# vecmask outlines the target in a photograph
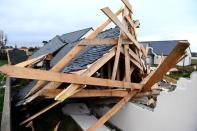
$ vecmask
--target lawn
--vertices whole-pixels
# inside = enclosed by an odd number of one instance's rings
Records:
[[[166,75],[172,78],[177,80],[182,77],[185,78],[190,78],[191,73],[195,71],[197,71],[197,70],[194,69],[193,66],[186,66],[184,67],[180,66],[176,66],[176,67],[179,71],[175,73],[171,73],[168,75]],[[192,60],[192,65],[196,65],[197,63],[197,60],[193,61]],[[195,62],[196,64],[194,64]]]

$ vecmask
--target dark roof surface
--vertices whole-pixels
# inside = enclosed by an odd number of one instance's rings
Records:
[[[28,57],[27,56],[26,52],[22,50],[16,49],[12,49],[14,50],[8,50],[8,54],[11,66],[12,65],[14,65],[24,61],[27,60]]]
[[[61,36],[57,36],[55,37],[51,40],[45,45],[37,51],[30,57],[33,58],[46,54],[53,53],[57,51],[65,45],[69,43],[74,42],[78,40],[82,37],[93,28],[86,28],[78,31],[76,31],[69,33],[64,34]]]
[[[67,43],[64,43],[60,40],[58,36],[54,37],[52,40],[48,41],[50,42],[48,43],[41,48],[32,55],[31,58],[35,58],[40,56],[43,55],[51,53],[53,53],[65,45]]]
[[[177,42],[180,40],[171,40],[167,41],[145,41],[139,42],[144,45],[144,44],[148,44],[148,46],[153,48],[153,52],[157,54],[158,55],[163,55],[161,54],[165,55],[169,55],[169,54],[177,44]]]
[[[77,41],[82,37],[88,32],[93,29],[91,28],[87,28],[85,29],[84,29],[72,32],[64,34],[61,36],[60,37],[64,42],[68,43],[72,43]]]
[[[77,54],[77,56],[73,59],[66,65],[65,66],[62,70],[62,72],[70,72],[79,70],[87,68],[87,64],[88,65],[92,63],[100,58],[112,48],[114,46],[108,45],[99,45],[95,46],[91,45],[92,46],[87,46]],[[119,34],[120,33],[119,28],[111,28],[113,29],[109,29],[98,34],[97,38],[118,38]],[[69,50],[68,48],[65,48],[66,51],[65,52]],[[62,54],[63,56],[66,54]]]
[[[197,52],[192,52],[191,55],[192,53],[192,57],[197,57]]]
[[[86,46],[86,48],[84,49],[62,69],[62,72],[70,72],[87,68],[87,64],[88,65],[92,63],[101,57],[110,50],[113,46],[105,45],[100,45],[98,46]],[[76,42],[72,42],[74,43],[69,43],[64,46],[56,55],[52,60],[50,64],[53,66],[63,57],[75,46]],[[118,37],[120,32],[118,28],[114,28],[102,32],[98,34],[97,38],[116,38]],[[21,99],[24,98],[24,97],[31,88],[32,88],[36,81],[33,81],[30,83],[21,90],[19,94]]]

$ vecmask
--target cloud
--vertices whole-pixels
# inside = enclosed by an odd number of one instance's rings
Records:
[[[118,9],[123,6],[122,2],[119,0],[101,0],[97,1],[89,0],[82,0],[84,1],[74,0],[70,1],[66,0],[32,0],[34,1],[26,0],[1,0],[0,9],[0,25],[1,29],[8,34],[8,39],[9,43],[38,43],[44,40],[48,40],[56,35],[65,33],[88,27],[95,27],[107,19],[100,9],[104,7],[109,6],[114,12]],[[138,32],[141,40],[159,40],[165,38],[163,33],[167,33],[172,34],[175,30],[183,33],[188,32],[194,33],[196,31],[192,28],[197,26],[197,21],[196,12],[197,8],[194,0],[172,0],[174,1],[169,0],[163,1],[153,0],[149,1],[145,0],[130,0],[133,6],[134,10],[134,18],[139,19],[141,23],[141,27]]]

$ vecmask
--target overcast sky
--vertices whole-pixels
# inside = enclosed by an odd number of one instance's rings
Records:
[[[4,31],[8,36],[8,42],[13,45],[16,43],[21,46],[42,46],[41,42],[44,40],[48,40],[56,35],[60,35],[68,32],[73,31],[84,28],[90,27],[94,28],[102,22],[107,18],[100,9],[108,5],[114,12],[124,5],[118,0],[0,0],[0,29]],[[183,39],[187,39],[191,43],[191,47],[192,51],[197,51],[197,0],[129,0],[133,6],[134,10],[134,18],[140,20],[141,26],[138,30],[138,40],[162,40]]]

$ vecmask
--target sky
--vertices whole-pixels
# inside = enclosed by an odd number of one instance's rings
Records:
[[[28,47],[33,46],[42,46],[42,40],[51,40],[54,36],[85,28],[90,27],[96,28],[99,24],[106,20],[107,18],[100,9],[107,6],[114,12],[123,6],[121,0],[0,0],[0,30],[2,30],[6,33],[8,37],[8,41],[9,45],[26,46]],[[160,40],[172,40],[176,39],[187,40],[191,43],[191,50],[197,52],[197,0],[130,0],[134,10],[134,19],[140,21],[140,27],[141,28],[137,29],[139,41]],[[112,24],[108,27],[112,27],[115,25]]]

